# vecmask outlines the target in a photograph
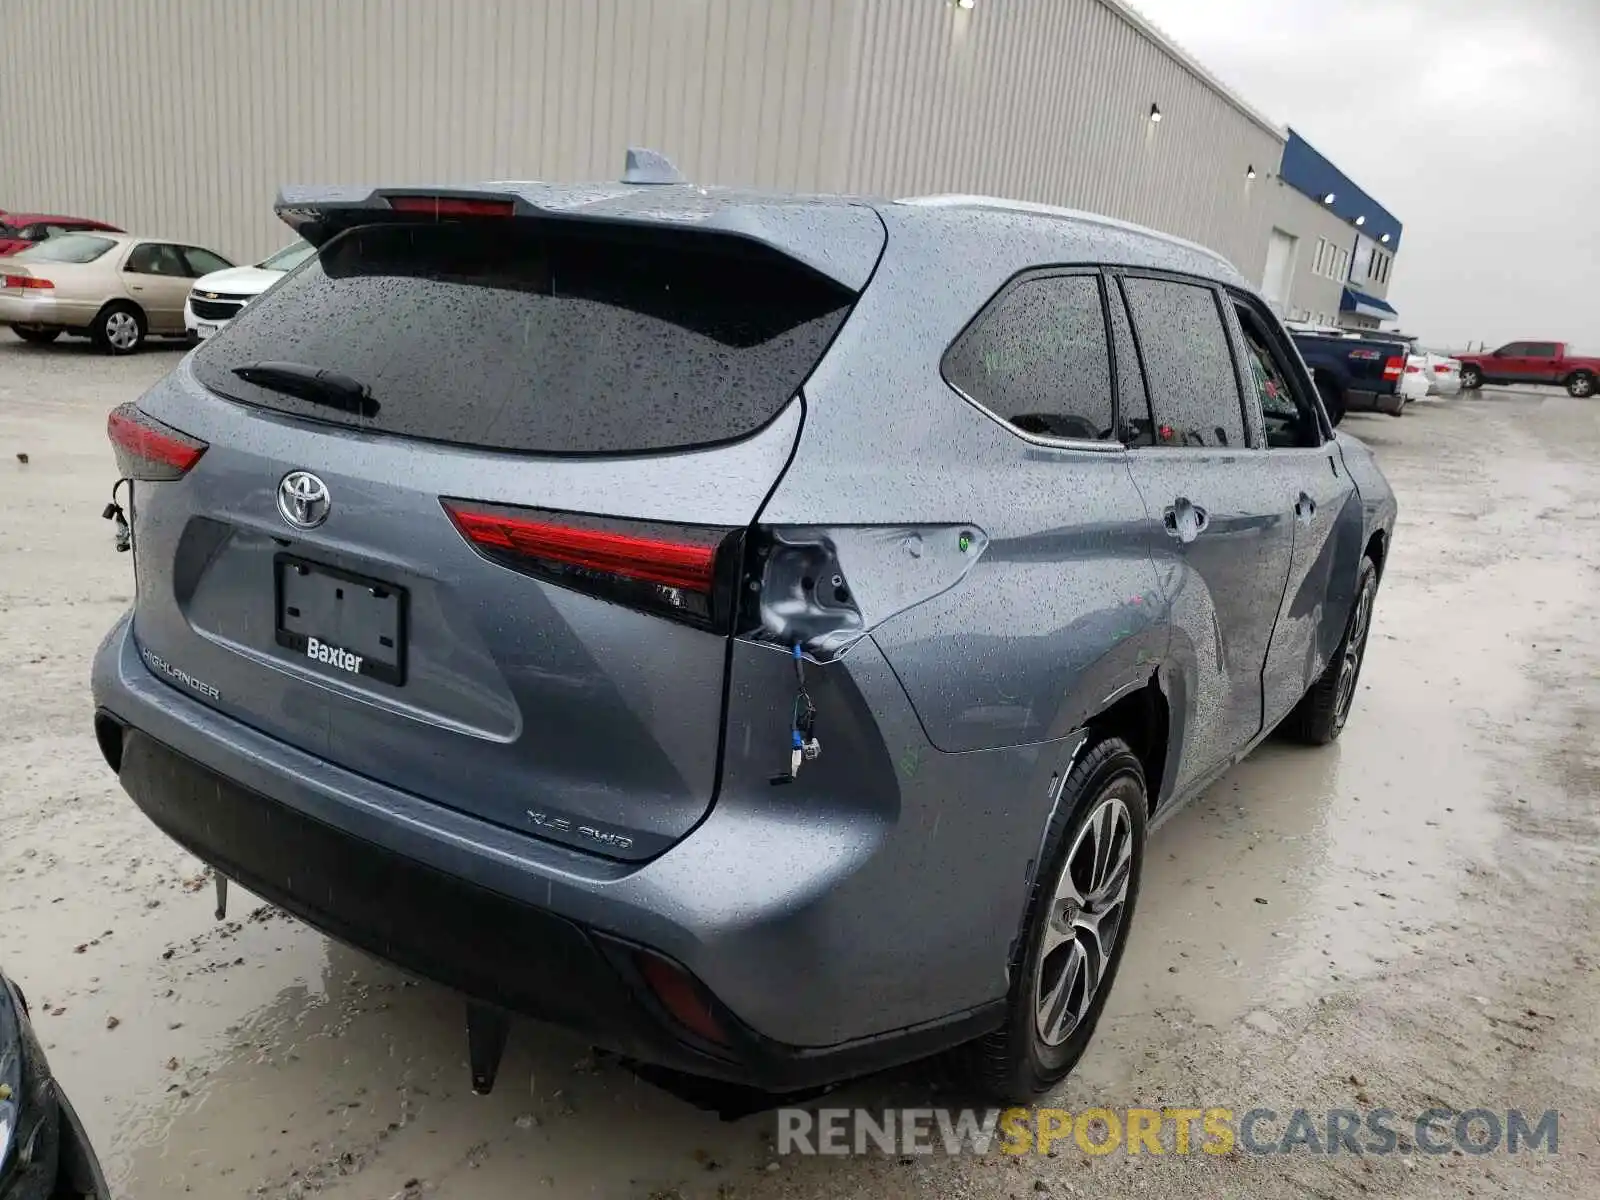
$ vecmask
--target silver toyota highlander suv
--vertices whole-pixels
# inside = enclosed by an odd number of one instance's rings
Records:
[[[1396,510],[1368,449],[1332,429],[1292,341],[1253,287],[1210,250],[1092,215],[970,196],[891,201],[698,189],[644,160],[621,184],[286,189],[277,212],[319,251],[109,423],[129,502],[137,600],[104,640],[93,670],[98,744],[141,810],[215,870],[326,932],[466,995],[474,1086],[491,1087],[510,1012],[562,1024],[633,1061],[780,1093],[952,1049],[971,1083],[1008,1099],[1048,1090],[1084,1053],[1127,943],[1151,822],[1190,799],[1277,727],[1313,744],[1335,739],[1348,716]]]

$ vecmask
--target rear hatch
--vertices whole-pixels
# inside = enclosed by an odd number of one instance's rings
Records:
[[[786,466],[800,428],[798,390],[847,316],[856,292],[767,244],[702,229],[518,217],[355,224],[202,347],[123,418],[138,427],[112,436],[126,451],[181,463],[184,445],[201,452],[176,480],[135,484],[136,636],[148,664],[177,688],[322,760],[507,826],[618,858],[647,858],[690,830],[715,798],[728,652],[727,618],[747,528]]]

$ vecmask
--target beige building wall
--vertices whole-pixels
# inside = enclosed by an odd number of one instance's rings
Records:
[[[970,11],[943,0],[26,0],[5,0],[4,66],[0,79],[0,208],[60,210],[204,244],[241,261],[262,257],[288,238],[270,208],[280,183],[423,183],[516,178],[615,179],[628,144],[661,149],[695,182],[907,195],[938,191],[981,192],[1085,208],[1165,229],[1219,249],[1254,280],[1261,274],[1283,135],[1208,79],[1199,67],[1116,0],[979,0]]]
[[[1287,300],[1280,307],[1284,318],[1298,320],[1317,320],[1330,324],[1339,324],[1341,297],[1357,238],[1356,231],[1351,225],[1296,189],[1275,179],[1270,184],[1269,224],[1297,236],[1298,240]],[[1347,253],[1345,278],[1338,277],[1331,266],[1321,273],[1315,269],[1318,241],[1324,239],[1330,246]]]

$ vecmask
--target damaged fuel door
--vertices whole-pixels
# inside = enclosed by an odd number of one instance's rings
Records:
[[[824,663],[844,655],[856,642],[893,617],[957,586],[980,559],[989,542],[986,534],[974,524],[953,525],[762,527],[753,532],[751,548],[755,565],[740,632],[746,639],[798,649],[810,661]]]

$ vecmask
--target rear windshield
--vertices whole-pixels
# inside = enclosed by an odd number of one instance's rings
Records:
[[[109,239],[81,233],[65,233],[35,244],[15,255],[15,260],[31,262],[86,263],[96,260],[117,243]]]
[[[411,437],[521,452],[582,455],[645,452],[715,444],[748,435],[780,413],[818,361],[849,310],[853,294],[783,256],[741,241],[711,235],[524,221],[481,220],[451,223],[373,225],[346,232],[202,346],[192,359],[196,375],[208,388],[238,401],[317,420]],[[368,387],[372,403],[355,406],[321,403],[241,380],[233,369],[260,362],[291,363],[341,375]]]

